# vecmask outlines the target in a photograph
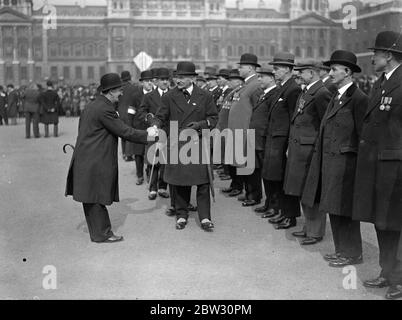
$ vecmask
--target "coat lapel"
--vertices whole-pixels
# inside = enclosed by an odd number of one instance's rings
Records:
[[[185,109],[183,114],[182,121],[183,122],[198,108],[199,108],[200,99],[203,93],[195,84],[193,87],[193,91],[190,98],[189,102],[187,103],[185,99],[183,94],[180,92],[183,98],[183,103],[185,103]]]
[[[357,88],[357,86],[353,83],[347,90],[338,102],[334,104],[333,108],[330,110],[329,111],[327,118],[328,119],[334,116],[339,110],[347,105],[350,101],[352,96],[356,90]],[[337,95],[335,95],[331,101],[334,100]]]
[[[302,112],[299,112],[299,109],[304,110],[313,102],[316,92],[324,86],[323,82],[320,79],[318,82],[314,84],[311,88],[310,87],[304,95],[303,94],[303,93],[300,94],[297,102],[295,111],[291,120],[293,122],[298,115],[302,114]],[[304,101],[303,105],[300,105],[300,102],[302,98]]]

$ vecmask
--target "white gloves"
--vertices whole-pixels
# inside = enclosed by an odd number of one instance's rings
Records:
[[[149,137],[157,137],[158,135],[158,129],[155,125],[152,127],[147,128],[147,132]]]

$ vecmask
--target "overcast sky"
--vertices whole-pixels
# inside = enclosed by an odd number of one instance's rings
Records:
[[[72,4],[84,2],[88,5],[106,5],[106,0],[48,0],[48,3],[57,4],[74,5]],[[347,0],[329,0],[331,11],[340,7],[341,3],[348,2]],[[281,0],[265,0],[267,7],[278,9],[281,2]],[[244,0],[245,7],[256,7],[259,1],[260,0]],[[231,7],[235,6],[237,0],[226,0],[227,6]],[[386,2],[391,0],[363,0],[363,2],[367,2],[381,3]],[[46,0],[33,0],[35,6],[42,4]]]

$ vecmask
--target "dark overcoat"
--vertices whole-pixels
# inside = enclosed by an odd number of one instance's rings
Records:
[[[352,210],[354,186],[358,145],[362,122],[364,114],[367,108],[368,99],[367,95],[363,92],[353,83],[342,96],[340,100],[336,100],[337,95],[331,99],[326,112],[321,123],[319,136],[314,148],[314,152],[307,177],[302,197],[302,203],[310,207],[319,202],[319,211],[325,213],[342,216],[352,217]]]
[[[39,100],[40,94],[39,90],[33,89],[28,89],[25,91],[24,98],[24,111],[26,112],[35,113],[39,113],[39,105],[40,101]]]
[[[386,82],[381,86],[384,75],[374,85],[370,99],[368,108],[364,118],[359,147],[355,185],[353,219],[374,223],[380,230],[393,230],[398,231],[402,230],[402,68],[400,65]],[[381,108],[385,101],[389,102],[389,111]]]
[[[290,118],[294,112],[297,99],[301,91],[301,89],[292,77],[278,90],[278,91],[270,109],[268,117],[268,127],[266,139],[262,175],[263,179],[274,181],[283,181],[286,165],[286,152],[288,144],[288,140],[290,123]]]
[[[122,89],[122,94],[119,98],[118,107],[119,116],[121,120],[123,120],[126,124],[130,123],[128,121],[128,109],[129,107],[134,105],[135,103],[136,95],[138,95],[139,91],[142,91],[142,88],[137,85],[133,84],[130,82],[126,82]]]
[[[133,129],[124,123],[119,117],[116,111],[113,103],[103,96],[98,96],[94,101],[90,102],[81,115],[79,124],[78,135],[71,161],[68,173],[65,195],[72,195],[74,200],[84,203],[96,203],[106,205],[119,201],[118,176],[118,137],[131,141],[144,144],[147,143],[147,132]]]
[[[331,94],[326,88],[320,79],[304,93],[301,93],[296,104],[296,109],[291,119],[290,130],[288,145],[288,154],[284,182],[284,190],[286,194],[297,196],[301,196],[303,191],[304,186],[313,153],[315,142],[318,136],[321,120],[331,99]]]
[[[128,124],[135,129],[143,130],[147,128],[142,118],[141,117],[139,112],[142,101],[145,95],[142,88],[140,88],[134,92],[132,104],[130,105],[135,112],[134,114],[127,113]],[[140,155],[145,155],[145,145],[140,143],[134,143],[128,141],[125,148],[125,152],[127,156]]]
[[[14,89],[14,90],[10,92],[7,96],[7,111],[8,117],[12,118],[17,117],[18,111],[18,94],[17,90]]]
[[[6,107],[7,101],[7,94],[4,92],[0,92],[0,117],[7,119],[7,111]]]
[[[159,127],[165,127],[169,128],[168,137],[172,135],[173,125],[168,122],[177,121],[179,134],[184,129],[192,122],[198,122],[203,129],[214,128],[216,125],[218,117],[216,107],[211,94],[194,85],[190,100],[187,102],[181,90],[176,87],[162,97],[162,106],[158,111],[156,115],[155,124]],[[168,163],[165,167],[164,177],[164,181],[172,185],[190,186],[204,184],[209,182],[207,165],[203,164],[182,164],[179,158],[178,164],[172,164],[170,154],[168,154]],[[182,141],[177,144],[179,154],[181,147],[188,142]],[[202,156],[202,144],[200,139],[199,146],[199,155]],[[168,149],[174,146],[168,142]],[[178,142],[173,140],[173,144]]]
[[[55,90],[48,89],[40,94],[39,98],[41,115],[40,116],[40,122],[44,124],[58,124],[59,120],[59,110],[61,106],[60,98],[59,97]]]

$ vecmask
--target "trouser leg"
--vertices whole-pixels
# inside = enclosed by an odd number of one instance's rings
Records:
[[[143,155],[135,155],[135,159],[136,169],[137,178],[143,178],[144,166],[144,159]]]
[[[155,164],[153,170],[152,169],[152,165],[148,165],[148,169],[150,173],[151,171],[152,173],[150,177],[150,190],[148,191],[157,191],[158,189],[158,181],[159,169],[159,165],[157,164]]]
[[[175,193],[174,195],[175,190],[174,185],[173,187],[170,183],[168,186],[169,186],[170,199],[171,207],[175,207]]]
[[[348,258],[353,258],[362,255],[362,243],[360,229],[360,222],[353,220],[349,217],[333,215],[330,214],[330,218],[332,231],[334,235],[335,250],[342,256]]]
[[[394,267],[397,266],[397,254],[399,243],[400,236],[400,232],[396,231],[385,230],[381,230],[376,227],[376,231],[379,248],[379,264],[381,268],[381,272],[380,275],[389,280],[393,272]]]
[[[109,217],[108,212],[105,206],[100,204],[93,204],[83,203],[84,212],[87,222],[91,240],[94,241],[99,242],[103,241],[107,239],[113,235],[111,228],[110,218]]]
[[[283,181],[278,181],[266,180],[266,191],[269,207],[278,210],[282,209],[283,203]]]
[[[262,197],[262,188],[261,173],[261,169],[259,168],[255,168],[253,173],[250,175],[244,176],[244,178],[246,186],[246,197],[249,201],[250,200],[260,201]]]
[[[174,185],[176,186],[172,186],[175,190],[174,189],[175,203],[176,213],[177,219],[181,218],[188,219],[188,206],[190,202],[191,192],[191,186],[180,186]]]
[[[37,138],[40,136],[39,129],[39,117],[40,117],[38,112],[34,112],[32,116],[32,123],[34,136]]]
[[[31,120],[31,113],[29,112],[25,112],[25,134],[26,138],[30,138],[30,134]]]
[[[301,215],[300,210],[300,204],[299,197],[290,195],[287,195],[282,193],[282,202],[281,206],[285,217],[288,218],[295,218],[300,216]]]
[[[58,137],[58,124],[54,124],[53,131],[53,133],[54,137]]]
[[[197,191],[196,195],[197,201],[197,208],[200,221],[204,220],[202,219],[207,219],[211,220],[211,215],[210,211],[211,207],[210,194],[210,185],[208,182],[207,184],[197,185]]]
[[[44,125],[45,137],[49,137],[49,125],[47,124]]]
[[[159,167],[158,185],[158,189],[161,189],[166,190],[167,188],[167,184],[164,180],[163,178],[165,166],[164,164],[160,164]]]
[[[319,204],[315,204],[312,208],[302,204],[303,211],[305,218],[305,231],[307,236],[317,238],[324,237],[325,233],[326,221],[326,214],[322,212],[319,212]]]
[[[121,140],[121,143],[122,153],[124,157],[126,153],[125,149],[126,147],[126,140],[122,139]]]
[[[238,190],[243,191],[243,189],[244,181],[243,176],[237,175],[235,166],[229,166],[229,170],[232,181],[231,184],[231,188],[234,189]]]

